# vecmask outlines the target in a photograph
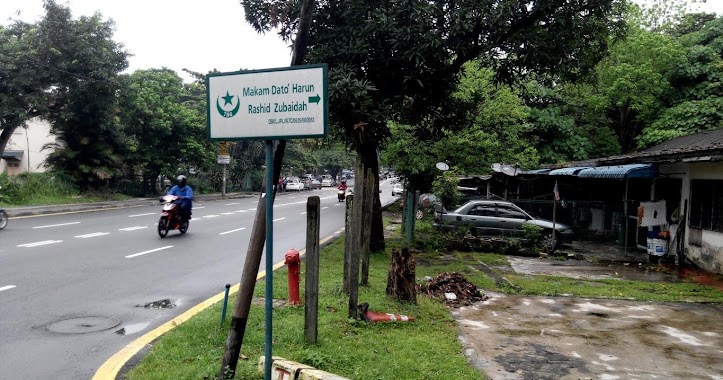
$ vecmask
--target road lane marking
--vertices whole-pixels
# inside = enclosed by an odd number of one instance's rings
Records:
[[[214,218],[220,216],[218,215],[205,215],[207,216],[203,216],[203,218]]]
[[[131,227],[118,229],[120,231],[131,231],[143,229],[148,228],[147,226],[133,226],[135,227]]]
[[[79,224],[82,222],[68,222],[70,223],[65,223],[49,225],[39,226],[33,227],[33,229],[39,229],[55,227],[71,225]]]
[[[289,199],[296,199],[295,195],[294,197],[289,197]]]
[[[235,213],[231,212],[225,212],[221,214],[225,215],[232,215]]]
[[[17,287],[14,285],[8,285],[6,286],[0,287],[0,291],[3,291],[11,289]]]
[[[253,209],[249,209],[248,211],[254,211],[258,210],[255,208],[251,208]]]
[[[328,207],[322,207],[321,209],[323,210],[324,209],[328,209]]]
[[[307,213],[306,210],[305,212],[301,212],[300,215],[303,215]]]
[[[245,230],[247,228],[240,228],[236,229],[224,232],[219,233],[219,235],[223,235],[228,234],[239,231]]]
[[[203,209],[207,207],[203,206],[201,207],[193,207],[196,209]]]
[[[130,215],[127,217],[138,217],[142,216],[155,215],[156,213],[154,212],[152,213],[146,213],[140,214]]]
[[[248,211],[246,210],[240,210],[236,211],[236,213],[244,213]]]
[[[108,232],[96,232],[98,233],[94,233],[82,235],[74,236],[76,238],[81,238],[86,239],[84,238],[89,238],[107,235],[111,233]]]
[[[173,246],[166,246],[164,247],[158,248],[142,252],[130,255],[125,256],[125,258],[131,258],[159,251],[171,248],[173,248]]]
[[[281,217],[283,218],[274,219],[273,222],[281,221],[282,220],[286,219],[285,217]]]
[[[226,206],[234,205],[238,205],[241,203],[239,202],[234,202],[226,204]]]
[[[18,245],[16,246],[18,247],[22,247],[27,248],[40,246],[45,245],[53,244],[62,242],[62,240],[45,240],[47,241],[43,241],[37,242]]]

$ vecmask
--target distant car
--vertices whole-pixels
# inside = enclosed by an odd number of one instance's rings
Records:
[[[396,183],[393,187],[391,192],[392,196],[397,196],[397,195],[401,196],[403,193],[404,189],[401,183]]]
[[[291,190],[300,191],[304,189],[304,184],[297,178],[292,178],[287,180],[286,188],[287,192]]]
[[[324,187],[332,187],[334,186],[334,182],[332,177],[330,176],[323,176],[321,181],[321,185]]]
[[[321,181],[320,181],[317,179],[311,179],[309,187],[310,190],[319,189],[323,188],[322,187]]]
[[[476,235],[504,235],[524,238],[524,225],[535,225],[541,227],[543,244],[550,246],[553,240],[553,221],[533,217],[512,202],[497,200],[473,200],[463,205],[452,212],[446,213],[442,207],[437,207],[434,226],[440,229],[452,229],[462,226],[468,227]],[[555,245],[572,242],[574,233],[570,227],[561,223],[555,223]]]

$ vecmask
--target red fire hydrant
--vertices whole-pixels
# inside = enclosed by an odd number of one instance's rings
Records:
[[[300,303],[299,295],[300,279],[300,264],[301,264],[299,252],[294,249],[289,249],[285,255],[285,263],[288,269],[288,284],[289,302],[293,305],[299,305]]]

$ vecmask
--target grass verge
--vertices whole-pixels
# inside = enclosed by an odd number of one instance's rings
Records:
[[[81,194],[79,190],[61,175],[49,172],[45,173],[24,173],[11,177],[4,173],[0,174],[0,207],[51,205],[94,202],[129,199],[130,197],[121,194],[111,193],[95,193]]]
[[[343,253],[343,237],[322,250],[320,266],[319,315],[319,342],[314,346],[303,342],[304,307],[286,307],[274,310],[274,354],[353,379],[484,379],[483,375],[469,366],[457,337],[457,327],[447,308],[434,300],[419,295],[417,305],[400,304],[387,298],[385,292],[389,255],[384,253],[373,254],[370,261],[370,286],[360,288],[359,300],[370,304],[372,310],[398,313],[417,317],[416,322],[372,325],[347,319],[348,299],[342,291]],[[218,372],[228,327],[219,328],[221,305],[214,305],[161,338],[144,358],[141,363],[128,373],[128,379],[213,379]],[[257,360],[263,353],[264,327],[264,310],[262,306],[252,306],[242,349],[246,359],[239,361],[236,379],[263,379],[262,375],[256,371]],[[285,299],[287,295],[285,269],[274,273],[274,298]],[[257,297],[263,294],[265,285],[260,280],[255,289]]]

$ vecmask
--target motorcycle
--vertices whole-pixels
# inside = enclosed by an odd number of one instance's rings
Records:
[[[179,230],[181,234],[185,234],[187,232],[189,225],[189,220],[182,220],[180,213],[180,197],[173,195],[166,195],[160,198],[160,202],[163,203],[163,209],[162,214],[158,222],[158,233],[161,238],[165,238],[170,230]]]
[[[8,218],[9,220],[7,213],[2,209],[0,209],[0,230],[4,229],[7,226],[8,222]],[[0,189],[2,188],[0,185]]]
[[[338,201],[340,202],[344,202],[346,197],[346,191],[341,189],[339,189],[337,193],[338,197]]]

